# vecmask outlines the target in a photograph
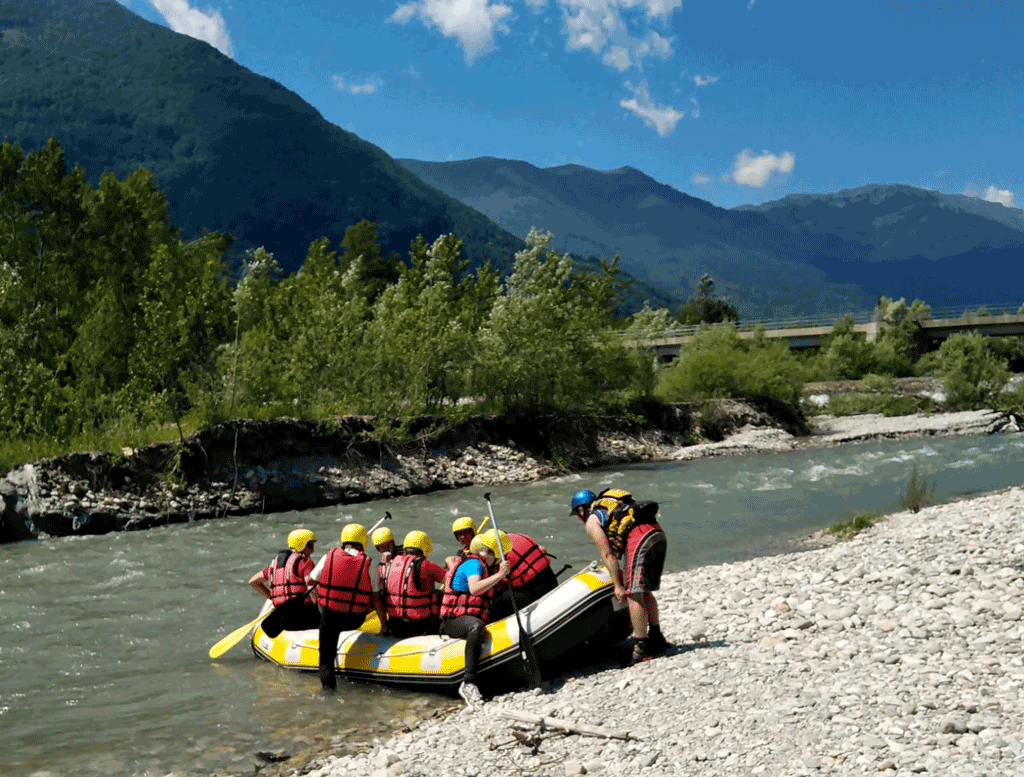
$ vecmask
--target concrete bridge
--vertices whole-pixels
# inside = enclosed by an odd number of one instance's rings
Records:
[[[960,313],[947,309],[932,312],[932,318],[918,321],[930,348],[934,348],[951,335],[973,331],[988,336],[1024,335],[1024,313],[990,315],[971,313]],[[763,335],[766,339],[786,341],[792,349],[820,348],[822,340],[842,317],[781,320],[764,323]],[[697,330],[698,326],[682,326],[659,337],[642,341],[641,346],[656,351],[659,362],[667,362],[677,357],[681,346],[692,340]],[[874,342],[885,325],[873,320],[873,311],[853,314],[854,321],[853,332],[862,333],[868,342]],[[739,338],[752,338],[760,324],[738,324],[737,329]],[[1009,305],[983,305],[974,309],[1018,310],[1024,306],[1013,304]]]

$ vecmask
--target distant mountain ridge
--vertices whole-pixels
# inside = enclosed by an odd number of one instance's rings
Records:
[[[487,214],[510,232],[521,234],[530,224],[552,231],[559,247],[604,255],[621,254],[624,269],[685,298],[705,272],[715,279],[718,293],[731,298],[745,320],[844,312],[872,308],[880,295],[923,299],[936,307],[1006,299],[1023,286],[1021,269],[1009,260],[1024,249],[1024,213],[998,204],[904,186],[873,185],[826,195],[791,195],[779,201],[725,210],[660,183],[631,167],[601,172],[576,165],[542,169],[520,161],[483,158],[445,163],[397,160],[425,181]]]
[[[346,227],[366,218],[377,224],[384,250],[393,249],[404,255],[417,233],[430,240],[445,232],[457,231],[475,261],[509,256],[524,243],[472,209],[424,184],[375,146],[330,123],[302,99],[279,84],[245,69],[207,44],[148,22],[112,0],[4,0],[0,14],[0,133],[28,150],[42,146],[54,134],[70,165],[81,163],[93,185],[107,166],[120,178],[144,164],[169,200],[169,219],[190,239],[204,229],[228,231],[239,239],[241,247],[265,245],[288,271],[298,268],[311,241],[323,235],[337,245]]]
[[[452,231],[465,241],[465,254],[473,267],[488,261],[504,275],[512,270],[513,254],[526,244],[476,210],[424,183],[377,147],[325,120],[314,108],[280,84],[245,69],[209,45],[148,22],[113,0],[3,0],[0,14],[0,134],[28,150],[43,146],[52,134],[62,146],[69,166],[80,163],[93,186],[106,166],[120,178],[144,165],[169,200],[168,218],[188,240],[207,229],[228,232],[238,239],[232,254],[237,258],[247,247],[266,246],[287,273],[299,269],[310,242],[325,235],[336,248],[347,227],[365,218],[376,223],[383,253],[393,250],[405,258],[411,240],[420,234],[429,242]],[[669,294],[639,282],[618,297],[620,311],[632,312],[648,297],[662,305],[680,302]],[[597,263],[581,256],[576,264],[583,269],[597,270]]]

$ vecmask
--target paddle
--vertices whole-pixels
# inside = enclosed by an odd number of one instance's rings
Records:
[[[209,656],[214,659],[218,658],[244,639],[248,634],[252,630],[277,608],[272,607],[249,623],[233,631],[217,642],[209,650]],[[391,517],[390,511],[386,511],[384,516],[368,531],[370,533]],[[295,598],[303,598],[314,589],[311,587]]]
[[[518,627],[519,635],[520,653],[523,658],[526,678],[532,688],[538,688],[541,682],[541,673],[531,636],[525,631],[510,581],[508,581],[510,597]],[[484,497],[487,503],[490,518],[493,525],[496,544],[501,561],[505,561],[505,556],[497,523],[493,511],[489,493],[485,493]]]

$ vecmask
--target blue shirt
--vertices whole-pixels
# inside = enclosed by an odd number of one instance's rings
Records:
[[[453,590],[460,592],[469,592],[468,577],[475,575],[482,579],[486,576],[486,572],[482,563],[476,559],[468,559],[460,564],[454,573],[451,584]]]

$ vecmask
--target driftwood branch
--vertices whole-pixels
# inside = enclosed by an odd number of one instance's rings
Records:
[[[563,720],[527,713],[503,709],[496,710],[504,717],[549,728],[587,736],[628,740],[634,738],[628,733],[586,724],[578,724]]]

